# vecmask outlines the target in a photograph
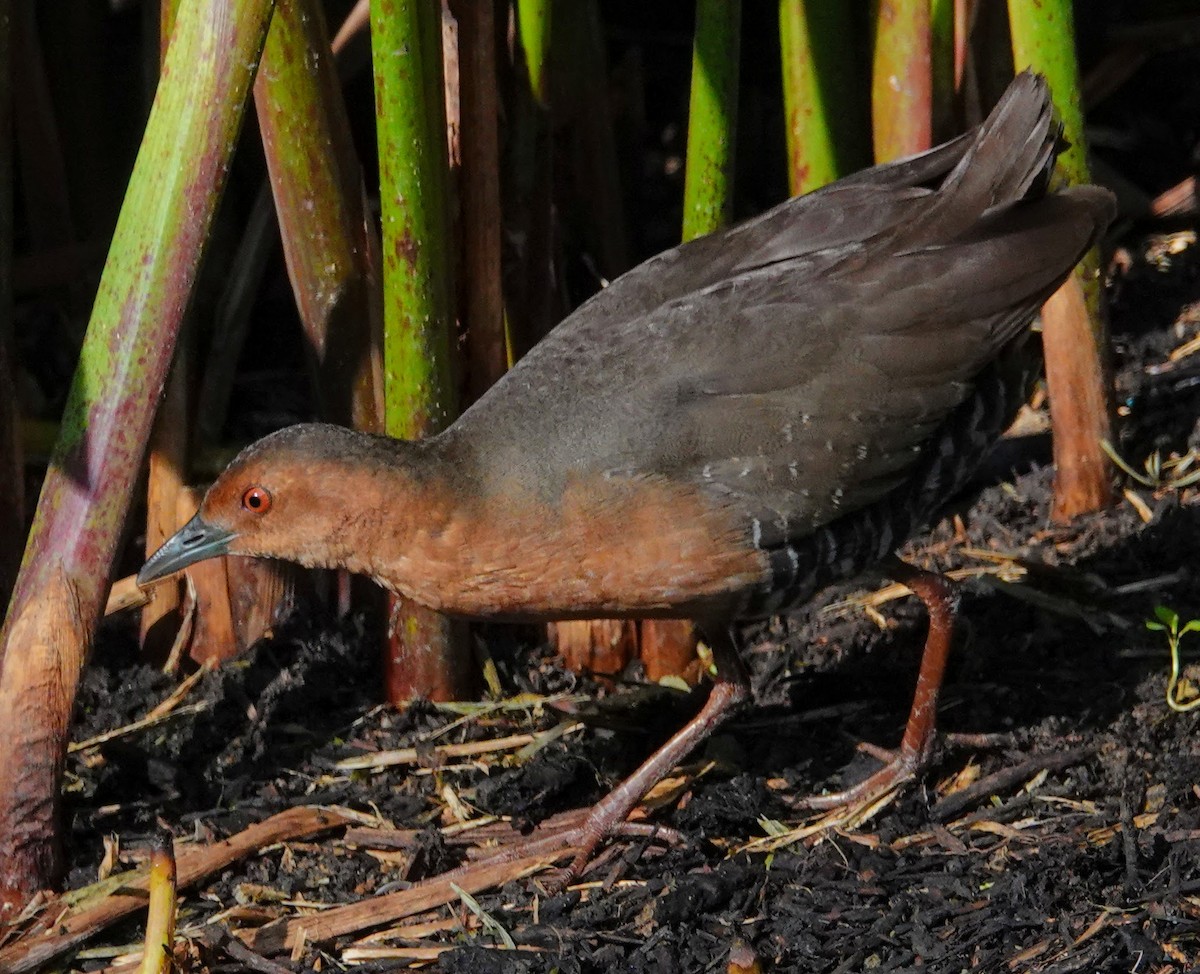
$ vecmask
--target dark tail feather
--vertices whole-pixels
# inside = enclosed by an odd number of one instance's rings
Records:
[[[912,238],[919,240],[925,228],[935,228],[939,239],[948,239],[971,227],[987,209],[1022,199],[1053,164],[1059,142],[1060,126],[1055,122],[1052,104],[1044,77],[1026,71],[1016,77],[976,134],[973,143],[947,177],[926,214],[912,229]]]

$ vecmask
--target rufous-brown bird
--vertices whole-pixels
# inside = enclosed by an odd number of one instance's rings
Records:
[[[413,443],[315,423],[289,427],[246,447],[209,489],[196,516],[147,561],[137,580],[143,585],[217,554],[264,556],[366,574],[387,588],[447,614],[508,620],[552,620],[575,617],[688,617],[700,624],[714,655],[716,678],[705,708],[592,811],[580,837],[576,871],[646,792],[710,732],[750,686],[730,633],[731,621],[785,612],[827,585],[882,561],[962,485],[1026,398],[1035,369],[1029,326],[1039,306],[1066,278],[1115,215],[1112,195],[1096,186],[1047,191],[1059,136],[1045,82],[1029,72],[1017,77],[987,120],[974,131],[922,155],[871,169],[785,203],[741,225],[666,251],[624,275],[572,313],[444,433]],[[930,751],[937,695],[950,642],[954,596],[948,582],[895,561],[886,569],[925,600],[932,618],[911,714],[899,752],[881,770],[850,791],[812,801],[823,805],[882,794],[917,772]]]

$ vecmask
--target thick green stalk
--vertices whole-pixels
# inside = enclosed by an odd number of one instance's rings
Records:
[[[683,236],[685,241],[711,232],[728,223],[732,214],[732,183],[736,137],[741,15],[741,0],[698,0],[693,54],[684,197]]]
[[[190,411],[189,406],[193,358],[188,347],[190,332],[185,323],[181,328],[178,347],[153,425],[147,451],[146,510],[144,552],[148,559],[182,524],[179,508],[187,477]],[[142,650],[148,660],[156,664],[165,662],[178,632],[178,612],[183,592],[183,580],[179,578],[159,584],[152,599],[140,611],[140,635]],[[154,76],[156,81],[167,52],[178,6],[178,0],[162,0],[159,10],[158,41]]]
[[[875,161],[880,163],[926,150],[932,143],[932,82],[931,71],[930,0],[876,0],[872,93],[872,120]]]
[[[440,5],[436,0],[373,0],[371,7],[382,209],[385,351],[384,357],[385,425],[389,435],[412,438],[439,432],[454,418],[456,405],[451,363],[452,293],[446,133],[442,81]]]
[[[1090,182],[1083,122],[1079,74],[1075,51],[1072,0],[1009,0],[1008,5],[1015,71],[1031,68],[1045,76],[1054,99],[1056,111],[1063,124],[1063,135],[1068,144],[1057,160],[1056,170],[1068,185],[1081,185]]]
[[[1056,466],[1054,517],[1060,521],[1109,505],[1113,499],[1114,468],[1101,444],[1112,441],[1114,409],[1107,326],[1102,312],[1098,254],[1094,250],[1043,310],[1043,334]],[[1015,70],[1030,68],[1046,75],[1068,146],[1057,160],[1056,178],[1068,184],[1090,183],[1085,139],[1071,0],[1009,0],[1008,7]]]
[[[0,840],[0,893],[15,901],[53,883],[60,863],[55,813],[68,722],[82,663],[105,600],[108,581],[159,395],[163,387],[176,336],[231,157],[273,4],[271,0],[200,0],[182,5],[158,90],[117,225],[16,586],[0,638],[3,660],[0,676]]]
[[[316,364],[323,417],[371,431],[382,428],[382,406],[371,367],[371,348],[380,314],[378,289],[368,255],[378,250],[373,224],[366,216],[362,174],[345,109],[321,5],[315,0],[278,0],[255,86],[256,107],[281,231],[285,258],[301,320]]]
[[[388,434],[409,439],[437,433],[448,425],[457,411],[451,359],[453,323],[446,128],[442,67],[441,4],[436,0],[371,0],[371,14],[382,213],[385,427]],[[393,610],[392,645],[385,663],[388,698],[395,703],[418,695],[442,699],[466,694],[473,674],[468,646],[448,620],[419,606],[400,601]]]
[[[524,53],[530,90],[536,102],[543,107],[549,103],[549,55],[552,32],[552,12],[555,0],[517,0],[517,26],[521,48]]]
[[[792,196],[811,191],[867,164],[865,106],[857,94],[861,90],[854,53],[851,11],[844,0],[780,0],[779,9],[788,162],[789,190]]]

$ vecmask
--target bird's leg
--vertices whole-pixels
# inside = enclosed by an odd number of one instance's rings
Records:
[[[885,766],[857,785],[839,792],[800,799],[796,804],[806,808],[825,809],[875,800],[893,791],[916,776],[930,760],[934,742],[937,704],[952,640],[955,616],[959,599],[955,585],[944,576],[919,569],[894,557],[888,567],[888,574],[912,590],[926,606],[929,614],[929,628],[909,717],[899,749],[888,753]]]
[[[749,677],[735,647],[727,624],[701,626],[712,653],[717,673],[709,696],[702,710],[646,760],[640,767],[594,807],[580,829],[577,854],[564,873],[558,877],[558,884],[564,885],[579,875],[599,845],[617,829],[640,800],[719,725],[731,709],[749,696]]]

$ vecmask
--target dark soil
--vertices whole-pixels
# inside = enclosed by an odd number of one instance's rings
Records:
[[[1147,524],[1131,502],[1063,528],[1048,524],[1051,471],[1033,464],[1014,476],[1004,472],[1047,449],[1037,437],[1007,443],[985,482],[906,552],[916,562],[941,569],[995,565],[978,551],[1016,558],[1027,571],[1014,585],[983,576],[964,582],[961,631],[940,709],[940,727],[951,735],[931,770],[865,824],[762,845],[765,837],[801,822],[787,802],[870,767],[855,742],[896,743],[906,715],[926,622],[914,599],[889,602],[872,615],[845,599],[863,586],[828,593],[803,612],[744,632],[757,703],[728,724],[687,767],[676,791],[649,819],[678,831],[677,842],[623,838],[565,895],[547,896],[532,877],[477,896],[480,905],[524,950],[510,952],[461,904],[434,911],[430,918],[458,920],[419,942],[383,939],[381,944],[449,947],[435,963],[445,971],[711,971],[753,957],[766,969],[816,971],[1184,971],[1200,963],[1200,760],[1195,715],[1172,712],[1163,700],[1169,661],[1163,634],[1144,627],[1157,604],[1171,606],[1184,621],[1200,615],[1191,567],[1200,536],[1196,490],[1134,488],[1151,516]],[[223,837],[292,804],[337,805],[421,835],[404,853],[381,856],[338,835],[267,849],[186,896],[180,928],[194,933],[217,912],[252,902],[256,921],[297,913],[296,901],[334,905],[397,889],[460,864],[465,851],[438,831],[461,815],[510,815],[520,828],[597,799],[691,713],[701,697],[661,688],[609,692],[567,672],[523,630],[481,630],[508,694],[527,693],[527,707],[467,718],[424,704],[399,713],[375,706],[378,684],[372,638],[351,621],[327,628],[293,621],[242,661],[205,676],[189,700],[208,709],[71,756],[67,781],[73,887],[93,880],[108,833],[134,852],[161,825],[180,836]],[[1200,265],[1189,237],[1147,235],[1131,248],[1132,264],[1114,291],[1114,324],[1126,431],[1122,449],[1135,465],[1156,448],[1163,456],[1197,446],[1197,369],[1166,355],[1194,335]],[[171,691],[174,682],[139,663],[128,619],[110,622],[85,678],[75,739],[130,722]],[[334,761],[372,751],[497,737],[580,721],[587,727],[551,741],[522,763],[493,757],[371,773],[337,771]],[[332,967],[353,938],[311,945],[287,968]],[[111,937],[120,944],[140,936],[132,920]],[[244,969],[209,950],[212,969]],[[371,962],[376,971],[407,966],[393,958]]]

